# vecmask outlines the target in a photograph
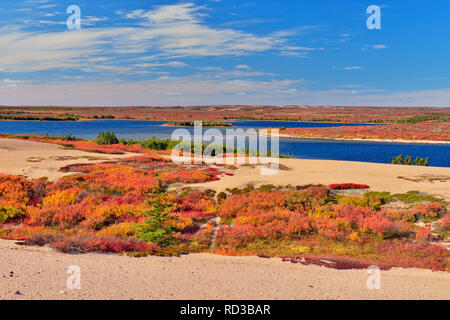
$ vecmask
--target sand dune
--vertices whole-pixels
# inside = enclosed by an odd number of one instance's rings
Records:
[[[83,151],[66,149],[61,146],[54,144],[12,139],[8,139],[0,138],[0,173],[16,175],[23,175],[29,178],[34,178],[47,177],[51,181],[71,173],[64,173],[59,171],[60,168],[67,165],[77,163],[94,163],[114,159],[128,157],[135,154],[115,155],[111,155],[85,152]],[[62,156],[68,160],[61,160]]]
[[[448,299],[450,295],[450,273],[436,272],[413,269],[396,269],[381,272],[381,290],[369,290],[366,283],[369,276],[365,270],[337,270],[314,266],[306,266],[283,262],[279,259],[264,259],[256,257],[230,257],[207,254],[196,254],[179,257],[156,257],[134,258],[110,254],[83,254],[73,255],[58,253],[48,248],[16,246],[13,241],[0,240],[0,249],[2,257],[0,261],[0,299],[204,299],[373,299]],[[80,267],[81,275],[81,289],[68,290],[66,286],[67,275],[66,270],[69,265],[76,265]],[[8,276],[12,270],[14,276]]]

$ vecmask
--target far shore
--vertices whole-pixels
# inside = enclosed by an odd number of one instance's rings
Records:
[[[450,141],[428,140],[417,140],[395,139],[388,139],[366,138],[338,138],[315,136],[292,135],[280,133],[276,135],[271,133],[272,136],[277,136],[281,138],[303,139],[320,140],[351,141],[374,142],[399,143],[406,143],[429,144],[450,144]],[[264,135],[267,135],[267,129],[262,129],[258,132]]]

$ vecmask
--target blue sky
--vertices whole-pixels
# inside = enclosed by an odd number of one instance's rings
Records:
[[[83,0],[57,1],[53,0],[2,0],[0,4],[0,105],[176,105],[243,104],[283,105],[292,104],[327,105],[450,106],[450,0],[424,1],[346,1],[324,0],[245,1],[223,0],[186,1],[112,0],[105,1]],[[381,30],[369,30],[366,25],[368,5],[378,5],[381,9]],[[68,5],[78,5],[81,10],[81,30],[67,30]]]

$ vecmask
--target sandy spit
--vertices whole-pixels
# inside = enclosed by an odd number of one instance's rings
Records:
[[[312,139],[319,140],[326,140],[349,141],[355,141],[378,142],[401,143],[406,143],[429,144],[450,144],[450,141],[425,140],[418,140],[396,139],[385,139],[369,138],[365,139],[359,138],[335,138],[315,136],[307,136],[291,134],[282,134],[280,133],[275,136],[282,138]],[[259,134],[267,135],[267,129],[263,129],[259,130]],[[271,135],[276,135],[272,131]]]
[[[381,272],[381,288],[377,290],[368,290],[366,281],[370,275],[364,270],[335,270],[322,267],[287,263],[275,258],[269,259],[254,257],[228,257],[209,254],[196,254],[179,257],[155,257],[135,258],[110,254],[82,254],[72,255],[59,253],[47,247],[25,247],[16,245],[14,241],[0,240],[0,299],[194,299],[236,299],[240,300],[253,299],[450,299],[450,273],[413,269],[396,269]],[[79,266],[81,273],[81,289],[68,289],[66,285],[68,275],[67,268],[72,265]]]

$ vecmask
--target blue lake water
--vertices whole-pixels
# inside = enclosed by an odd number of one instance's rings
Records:
[[[390,163],[393,157],[400,154],[430,158],[430,165],[435,166],[450,167],[450,145],[436,144],[418,144],[351,141],[344,141],[312,139],[296,139],[280,138],[280,153],[290,155],[299,158],[341,160],[384,163]],[[53,136],[57,136],[70,133],[76,137],[86,139],[94,139],[100,131],[107,130],[114,131],[119,138],[145,139],[154,136],[161,138],[170,138],[175,127],[160,126],[166,122],[162,121],[105,120],[97,121],[75,122],[31,121],[0,121],[0,133],[22,134],[27,133],[47,134]],[[317,123],[270,121],[233,121],[233,128],[241,128],[246,130],[250,128],[258,129],[270,127],[324,127],[348,125],[353,126],[359,124]],[[192,133],[194,128],[184,128]],[[218,128],[223,132],[227,129]]]

